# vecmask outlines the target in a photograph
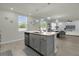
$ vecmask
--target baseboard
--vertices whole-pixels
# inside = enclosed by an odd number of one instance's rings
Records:
[[[65,35],[68,36],[72,36],[79,37],[79,35]]]
[[[79,37],[79,32],[66,32],[66,35],[70,36],[74,36]]]
[[[10,41],[4,42],[0,42],[0,44],[6,44],[16,42],[21,40],[25,40],[23,39],[24,38],[20,39]]]

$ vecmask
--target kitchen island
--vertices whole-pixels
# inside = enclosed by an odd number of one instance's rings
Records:
[[[29,32],[25,32],[25,45],[30,47],[34,50],[38,52],[40,54],[46,56],[54,56],[56,52],[55,49],[56,51],[56,41],[55,43],[56,37],[56,32],[46,32],[40,33],[42,32],[37,32],[33,31],[35,32],[31,31],[27,31]]]

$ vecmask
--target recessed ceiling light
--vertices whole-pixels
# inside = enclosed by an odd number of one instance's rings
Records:
[[[14,10],[14,8],[10,8],[10,10]]]

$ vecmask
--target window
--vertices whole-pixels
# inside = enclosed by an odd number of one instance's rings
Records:
[[[18,27],[19,31],[23,31],[27,30],[27,16],[18,16]]]

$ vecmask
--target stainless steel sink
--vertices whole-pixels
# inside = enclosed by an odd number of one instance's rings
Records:
[[[35,34],[39,34],[41,32],[34,32]]]
[[[33,32],[36,33],[41,33],[39,32]]]

